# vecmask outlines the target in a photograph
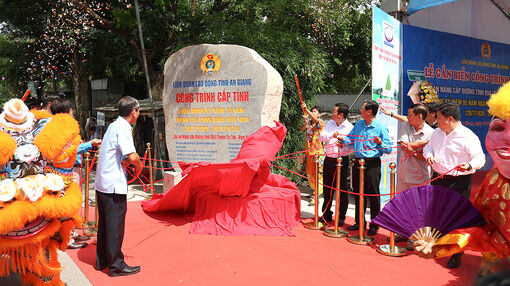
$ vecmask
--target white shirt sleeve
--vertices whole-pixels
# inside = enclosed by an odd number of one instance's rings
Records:
[[[428,143],[424,146],[423,151],[423,155],[425,159],[427,159],[431,157],[434,157],[433,146],[433,145],[435,141],[435,137],[440,136],[437,131],[439,130],[437,128],[432,134]]]
[[[399,122],[398,134],[398,138],[397,143],[402,142],[409,142],[409,138],[407,132],[407,126],[404,124],[408,124],[408,122]]]
[[[117,141],[118,146],[123,156],[136,152],[136,151],[131,133],[131,128],[119,128],[117,136],[118,136]]]
[[[466,144],[466,151],[470,156],[470,161],[468,162],[472,167],[474,169],[480,169],[484,166],[485,162],[485,155],[482,148],[479,138],[474,134],[472,135],[474,135],[472,139],[473,144]]]
[[[330,121],[328,121],[322,131],[319,136],[319,139],[320,141],[329,143],[331,139],[334,132],[335,131],[331,131],[330,125]]]

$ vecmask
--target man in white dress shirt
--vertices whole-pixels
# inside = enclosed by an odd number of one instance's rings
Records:
[[[423,147],[428,141],[435,130],[424,122],[428,115],[427,107],[423,104],[419,103],[411,105],[408,110],[407,121],[400,123],[398,143],[402,151],[401,156],[407,154],[408,158],[404,159],[398,166],[397,171],[397,193],[412,187],[420,185],[430,181],[431,177],[430,168],[423,156]]]
[[[114,122],[110,124],[104,136],[100,149],[95,181],[96,198],[99,216],[98,223],[96,269],[102,270],[108,267],[110,276],[122,276],[134,274],[140,272],[140,266],[128,266],[124,261],[124,256],[121,250],[124,234],[127,205],[127,181],[124,166],[134,165],[134,174],[138,175],[141,171],[142,167],[139,156],[136,152],[133,141],[131,124],[135,123],[139,115],[139,104],[136,99],[127,96],[120,99],[119,104],[119,116]]]
[[[485,156],[479,138],[469,129],[461,124],[460,119],[460,110],[458,105],[453,103],[446,103],[441,106],[437,113],[437,119],[438,127],[433,133],[428,143],[424,148],[424,156],[434,172],[433,179],[455,168],[455,170],[434,181],[430,184],[444,186],[453,189],[469,199],[471,191],[472,174],[478,169],[482,168],[485,163]],[[463,253],[457,253],[452,256],[447,264],[447,268],[457,268],[460,264],[460,258]]]
[[[351,146],[340,147],[338,138],[347,135],[352,130],[353,126],[347,119],[349,111],[349,107],[343,103],[336,103],[332,111],[332,120],[328,121],[320,135],[318,140],[324,142],[325,158],[323,169],[324,195],[324,201],[322,207],[322,219],[327,222],[331,222],[333,214],[331,210],[333,190],[330,188],[336,188],[336,178],[337,158],[342,157],[342,162],[340,184],[340,190],[347,190],[347,183],[349,160],[348,161],[349,148],[352,152]],[[340,192],[339,217],[338,226],[343,226],[348,206],[348,194],[344,192]]]

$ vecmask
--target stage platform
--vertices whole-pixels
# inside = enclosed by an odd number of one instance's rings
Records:
[[[447,259],[427,260],[418,257],[412,252],[401,258],[384,256],[375,251],[380,244],[387,244],[388,231],[382,230],[375,236],[376,244],[371,246],[360,246],[352,244],[343,238],[328,238],[319,231],[305,229],[301,223],[293,231],[295,237],[269,236],[231,236],[193,235],[189,233],[192,217],[175,213],[144,214],[139,201],[129,201],[128,207],[126,233],[123,249],[128,265],[141,265],[143,271],[133,276],[110,278],[107,273],[94,270],[96,248],[93,244],[86,248],[78,250],[70,250],[66,252],[85,275],[92,285],[152,285],[326,285],[332,283],[338,283],[342,285],[472,285],[476,278],[481,260],[480,253],[466,252],[459,269],[449,269],[445,267]],[[302,193],[302,217],[313,217],[313,206],[309,204],[308,194]],[[353,207],[352,203],[349,208],[347,222],[344,228],[352,224]],[[404,247],[406,243],[402,242],[397,244]]]
[[[450,285],[472,285],[478,273],[481,257],[478,253],[468,252],[463,256],[461,268],[449,269],[445,267],[447,259],[431,260],[422,259],[411,252],[401,258],[384,256],[375,251],[379,244],[387,244],[388,231],[382,230],[375,236],[377,244],[370,246],[360,246],[352,244],[343,238],[326,238],[321,232],[305,229],[301,223],[293,231],[295,237],[269,236],[229,236],[193,235],[189,233],[192,217],[186,215],[169,213],[148,215],[143,212],[139,202],[145,197],[141,189],[130,185],[126,232],[123,249],[128,265],[141,265],[143,271],[133,276],[110,278],[105,270],[101,272],[94,269],[96,247],[93,243],[84,249],[68,250],[64,253],[58,253],[63,267],[62,280],[71,286],[146,285],[283,285],[328,285],[332,283],[343,285]],[[302,190],[301,216],[310,219],[313,215],[313,205],[309,205],[310,191]],[[354,206],[350,204],[348,212],[348,218],[344,229],[353,223]],[[477,188],[484,174],[474,177],[473,191]],[[406,242],[396,244],[404,247]]]

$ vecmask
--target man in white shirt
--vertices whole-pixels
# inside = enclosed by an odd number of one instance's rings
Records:
[[[428,143],[424,148],[424,156],[434,172],[433,178],[438,177],[455,168],[455,170],[434,181],[430,184],[444,186],[453,189],[469,199],[471,191],[472,174],[478,169],[482,168],[485,163],[485,156],[479,138],[469,129],[461,124],[460,119],[460,110],[458,105],[453,103],[445,103],[438,109],[437,116],[438,128],[433,133]],[[460,264],[460,258],[463,253],[457,253],[452,256],[447,264],[447,268],[457,268]]]
[[[397,193],[427,182],[431,180],[431,170],[423,156],[422,150],[423,145],[427,143],[434,131],[425,121],[428,115],[427,107],[423,104],[413,104],[408,110],[407,121],[400,123],[398,144],[400,145],[402,151],[401,156],[408,156],[398,165],[397,172]]]
[[[327,222],[332,222],[332,213],[331,209],[333,193],[332,188],[336,188],[336,180],[337,158],[342,157],[340,185],[341,190],[347,190],[347,183],[349,160],[348,161],[349,148],[352,150],[350,146],[339,147],[340,142],[337,138],[347,135],[352,130],[353,126],[347,119],[349,111],[349,107],[343,103],[336,103],[332,111],[332,120],[328,121],[320,135],[319,140],[325,143],[324,148],[326,155],[323,168],[324,196],[324,201],[322,207],[322,219]],[[344,192],[340,192],[339,217],[338,226],[343,226],[348,206],[348,194]]]
[[[125,223],[125,217],[127,209],[127,181],[124,167],[133,164],[135,169],[133,173],[137,176],[141,171],[142,167],[139,156],[136,152],[133,141],[131,124],[135,123],[139,115],[139,104],[136,99],[128,96],[119,99],[119,116],[108,128],[104,136],[100,150],[95,180],[96,198],[99,216],[98,223],[96,269],[102,270],[108,267],[110,277],[121,276],[134,274],[140,271],[140,266],[129,267],[124,261],[124,256],[121,250],[124,235]]]

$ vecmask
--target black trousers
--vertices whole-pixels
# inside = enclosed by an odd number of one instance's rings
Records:
[[[381,162],[380,158],[364,158],[365,162],[364,179],[364,194],[380,194],[379,186],[381,178]],[[380,196],[365,196],[364,199],[363,220],[365,223],[365,215],[367,204],[367,202],[370,202],[370,209],[371,219],[374,219],[379,212],[381,207],[380,202]],[[360,175],[359,166],[360,168],[359,162],[357,158],[353,167],[352,174],[353,172],[353,186],[354,192],[359,193],[359,179]],[[359,224],[359,207],[360,201],[358,195],[355,195],[355,220],[356,224]]]
[[[124,256],[121,250],[124,236],[125,224],[125,219],[127,208],[127,195],[117,194],[109,194],[96,191],[96,200],[98,211],[98,216],[97,250],[96,267],[98,269],[102,269],[108,267],[112,270],[125,268]]]
[[[331,210],[331,206],[335,197],[335,192],[332,188],[336,188],[336,177],[337,159],[335,158],[326,157],[324,162],[323,171],[323,189],[324,201],[322,206],[323,218],[327,221],[331,221],[333,216],[333,212]],[[348,186],[347,183],[347,179],[349,175],[349,160],[347,156],[342,157],[342,163],[340,181],[340,190],[346,190]],[[345,220],[347,210],[348,206],[348,194],[344,192],[340,192],[339,216],[339,220]]]
[[[461,194],[468,199],[470,198],[471,190],[472,178],[472,174],[467,175],[455,176],[446,175],[438,179],[431,182],[431,185],[438,185],[450,188]],[[440,175],[434,172],[433,179]]]

